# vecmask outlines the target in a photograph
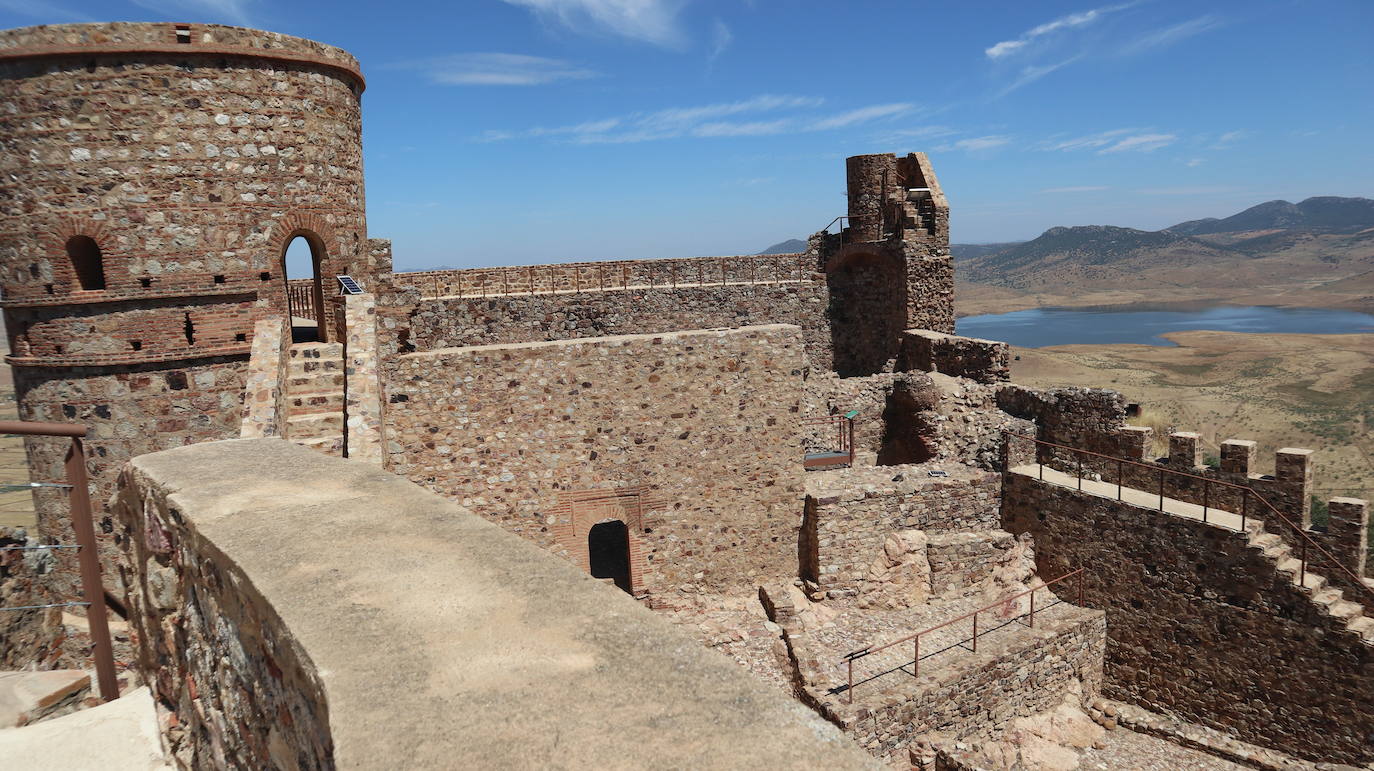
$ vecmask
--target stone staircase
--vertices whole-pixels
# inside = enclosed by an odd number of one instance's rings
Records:
[[[342,457],[344,453],[345,398],[343,348],[342,343],[299,343],[291,346],[287,388],[287,420],[286,439],[326,454]]]
[[[1093,479],[1078,480],[1075,474],[1064,473],[1050,467],[1031,464],[1012,468],[1011,473],[1024,475],[1059,487],[1109,499],[1115,498],[1128,504],[1149,509],[1161,509],[1171,515],[1246,534],[1248,547],[1259,551],[1280,577],[1299,589],[1316,605],[1322,614],[1329,617],[1360,638],[1366,645],[1374,645],[1374,619],[1366,614],[1366,606],[1346,598],[1345,592],[1335,586],[1319,571],[1324,569],[1322,563],[1314,558],[1309,560],[1305,571],[1294,546],[1279,534],[1267,530],[1262,521],[1215,508],[1206,509],[1195,504],[1128,487],[1119,488],[1116,484]]]
[[[1261,523],[1247,523],[1246,528],[1249,546],[1260,551],[1275,567],[1276,571],[1323,609],[1325,614],[1341,621],[1347,629],[1357,634],[1367,643],[1374,644],[1374,619],[1366,615],[1364,606],[1357,602],[1346,599],[1343,591],[1331,585],[1327,578],[1314,572],[1310,561],[1306,572],[1302,568],[1302,562],[1294,553],[1294,548],[1277,534],[1267,531]]]

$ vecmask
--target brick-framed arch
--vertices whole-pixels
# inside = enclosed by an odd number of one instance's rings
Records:
[[[106,288],[127,277],[127,264],[112,248],[107,237],[107,221],[77,216],[64,216],[57,221],[54,227],[45,234],[43,241],[43,252],[50,265],[54,285],[68,292],[81,291],[80,282],[66,246],[72,238],[84,236],[90,238],[100,250],[102,271]]]
[[[570,558],[584,570],[590,572],[591,568],[588,540],[592,527],[600,523],[616,520],[624,522],[627,528],[630,575],[630,594],[640,598],[649,591],[645,581],[647,570],[646,547],[642,535],[646,526],[646,515],[663,507],[663,502],[651,496],[645,487],[564,491],[559,493],[557,506],[551,511],[557,521],[550,529],[555,541],[566,550]]]
[[[339,273],[340,256],[336,253],[339,245],[332,228],[322,215],[309,211],[293,210],[278,218],[269,241],[269,246],[275,253],[281,276],[279,296],[276,301],[284,312],[289,312],[290,305],[287,294],[288,277],[285,260],[288,246],[297,237],[304,238],[311,249],[314,277],[313,297],[319,342],[329,342],[335,328],[331,312],[332,307],[326,304],[328,278]]]

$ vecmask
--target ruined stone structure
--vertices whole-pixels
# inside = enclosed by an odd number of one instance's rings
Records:
[[[955,336],[948,204],[926,155],[865,155],[847,159],[848,209],[838,232],[818,231],[799,254],[599,262],[393,273],[390,243],[366,233],[360,156],[361,73],[344,51],[266,32],[202,25],[110,24],[34,28],[0,33],[5,136],[0,280],[23,418],[90,424],[94,499],[115,501],[103,515],[107,587],[130,611],[141,670],[164,711],[165,737],[181,765],[320,767],[376,760],[368,742],[394,742],[368,726],[366,657],[397,650],[398,680],[451,698],[454,683],[474,699],[538,700],[548,679],[607,689],[606,677],[631,683],[636,706],[557,691],[521,734],[549,737],[548,722],[589,707],[626,722],[614,745],[651,765],[673,744],[650,730],[686,681],[667,672],[681,660],[709,683],[723,668],[703,651],[647,656],[635,637],[673,646],[663,616],[809,707],[878,757],[900,766],[1010,768],[1047,752],[1067,764],[1117,722],[1105,696],[1220,731],[1280,764],[1371,763],[1374,629],[1363,500],[1335,499],[1325,529],[1311,527],[1311,451],[1280,448],[1273,476],[1256,473],[1254,443],[1226,442],[1220,469],[1199,467],[1196,434],[1174,434],[1167,458],[1150,458],[1151,432],[1127,425],[1121,396],[1092,388],[1039,391],[1011,383],[1008,345]],[[689,706],[694,717],[727,703],[733,742],[755,731],[816,728],[749,689],[726,684]],[[19,597],[71,594],[71,566],[6,559],[0,594]],[[433,747],[471,746],[470,766],[514,760],[474,732],[442,730]],[[295,236],[311,244],[317,275],[288,283],[282,257]],[[62,493],[40,495],[39,539],[65,540]],[[56,444],[29,444],[34,479],[59,477]],[[28,617],[16,637],[46,658],[45,619]],[[855,760],[827,728],[812,736],[840,767]],[[397,750],[411,767],[452,763],[452,755]],[[366,293],[333,298],[333,275],[358,277]],[[806,741],[758,765],[804,765]],[[288,535],[329,543],[318,563]],[[514,675],[485,677],[469,660],[507,665]],[[1088,725],[1063,742],[1046,725]],[[386,564],[352,558],[364,548],[386,554]],[[693,758],[721,765],[718,743]],[[222,463],[200,478],[188,463]],[[351,461],[319,458],[280,439]]]

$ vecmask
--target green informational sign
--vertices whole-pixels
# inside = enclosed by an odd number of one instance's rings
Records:
[[[852,410],[846,413],[842,416],[851,420],[855,418],[859,414],[857,410]]]

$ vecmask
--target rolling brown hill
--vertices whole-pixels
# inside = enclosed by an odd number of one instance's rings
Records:
[[[1156,232],[1109,226],[1054,227],[1031,241],[973,253],[959,263],[958,312],[966,314],[1054,305],[1076,306],[1183,300],[1221,300],[1238,303],[1374,309],[1374,199],[1317,197],[1294,204],[1284,201],[1266,202],[1224,219],[1192,220]]]

